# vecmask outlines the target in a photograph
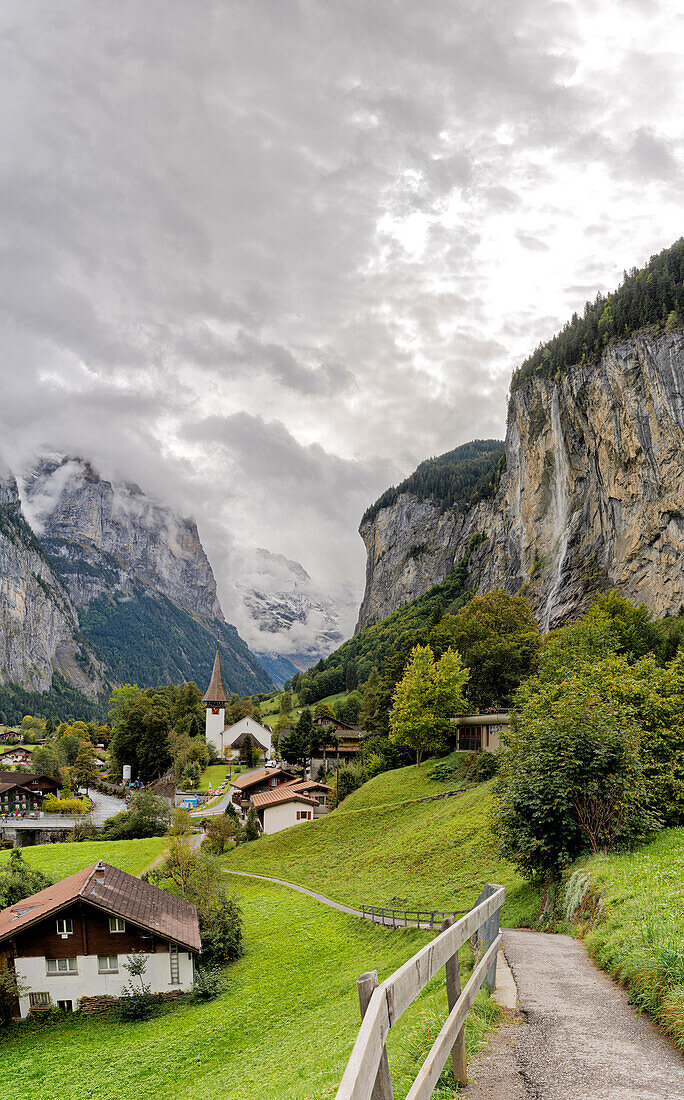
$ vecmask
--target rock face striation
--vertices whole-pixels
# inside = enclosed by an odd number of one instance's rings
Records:
[[[641,334],[606,349],[599,364],[568,368],[555,380],[534,376],[510,395],[505,446],[506,464],[496,495],[469,508],[443,508],[439,502],[404,493],[359,528],[368,553],[366,587],[356,630],[376,622],[443,579],[464,556],[475,532],[486,536],[468,557],[468,583],[480,592],[497,588],[528,595],[543,629],[549,629],[582,610],[594,593],[612,586],[633,600],[645,603],[656,616],[678,612],[684,600],[684,334],[657,335]]]
[[[0,471],[0,684],[19,683],[31,690],[42,692],[50,688],[54,672],[59,672],[70,684],[94,700],[103,686],[102,668],[90,648],[79,635],[78,613],[74,604],[22,514],[17,482],[9,471]]]
[[[0,582],[0,683],[14,682],[41,692],[50,688],[53,672],[60,672],[70,685],[95,699],[115,683],[130,682],[145,686],[196,679],[201,683],[210,675],[217,637],[221,647],[227,689],[243,693],[270,689],[272,681],[231,624],[225,621],[217,596],[215,579],[194,523],[146,495],[135,485],[106,481],[84,460],[54,456],[41,461],[22,481],[22,504],[14,478],[8,473],[0,483],[0,563],[3,567]]]

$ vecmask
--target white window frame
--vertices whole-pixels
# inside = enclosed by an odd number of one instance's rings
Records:
[[[58,918],[56,921],[57,934],[64,938],[73,935],[73,920],[70,918]]]
[[[98,956],[98,973],[102,974],[119,973],[118,960],[118,956]]]
[[[66,976],[78,974],[78,967],[77,958],[67,958],[63,959],[46,959],[46,973],[50,976]]]
[[[109,929],[110,933],[122,933],[126,931],[126,923],[124,919],[119,917],[109,917]]]

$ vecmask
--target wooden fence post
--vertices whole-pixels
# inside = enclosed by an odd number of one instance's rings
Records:
[[[478,931],[478,944],[485,953],[497,937],[500,929],[500,907],[483,924]],[[490,991],[494,990],[496,983],[496,958],[487,974],[484,983]],[[490,897],[495,893],[497,888],[492,885],[486,885],[483,889],[475,904],[476,906]]]
[[[449,1013],[454,1008],[461,994],[461,988],[458,957],[458,950],[447,961],[445,965],[447,994]],[[452,1051],[452,1063],[455,1081],[463,1087],[467,1086],[467,1075],[464,1024],[457,1036]],[[441,930],[443,931],[455,923],[454,917],[446,917],[442,923]]]
[[[386,1048],[384,1046],[370,1100],[394,1100],[393,1088],[391,1082]],[[362,1020],[364,1018],[373,992],[379,985],[377,971],[372,971],[363,974],[357,981],[357,986]]]

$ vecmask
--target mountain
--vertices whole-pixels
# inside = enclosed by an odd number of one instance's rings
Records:
[[[308,668],[337,647],[343,638],[341,626],[342,612],[337,603],[317,590],[310,576],[300,563],[261,548],[253,554],[238,586],[249,620],[242,628],[259,660],[279,686],[297,672]]]
[[[0,685],[19,684],[31,692],[43,692],[50,688],[54,677],[78,690],[90,700],[96,699],[104,685],[104,669],[80,632],[77,608],[23,515],[16,479],[8,470],[0,471]]]
[[[466,588],[485,591],[497,588],[527,595],[544,630],[580,612],[596,592],[612,587],[637,602],[644,602],[657,617],[680,611],[684,592],[684,240],[640,270],[632,272],[618,291],[591,304],[546,346],[539,348],[513,377],[502,463],[491,448],[489,470],[468,496],[473,452],[462,448],[431,462],[451,469],[447,490],[435,471],[422,468],[365,514],[360,529],[368,554],[366,585],[357,630],[379,621],[439,583],[467,556]],[[467,487],[454,494],[451,486],[462,483]]]
[[[98,656],[106,683],[128,682],[149,686],[167,681],[194,680],[201,684],[209,679],[217,638],[221,647],[224,680],[228,689],[243,694],[271,689],[272,681],[231,624],[225,621],[217,596],[215,580],[194,522],[143,493],[137,485],[103,479],[89,463],[81,459],[52,456],[40,461],[22,481],[23,507],[38,537],[31,537],[53,589],[49,604],[67,608],[69,621],[91,653]],[[69,665],[63,675],[77,687],[73,669]],[[49,667],[39,683],[49,685]]]

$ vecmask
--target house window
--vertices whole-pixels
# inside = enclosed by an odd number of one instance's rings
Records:
[[[113,917],[109,919],[109,928],[110,932],[115,933],[120,933],[124,932],[126,927],[125,922],[123,919],[117,917]]]
[[[62,919],[57,919],[56,924],[58,935],[65,937],[73,934],[73,921],[69,918]]]
[[[98,969],[99,973],[118,973],[118,956],[98,956]]]
[[[59,1010],[64,1011],[73,1012],[73,1004],[72,1000],[57,1000],[57,1006]]]
[[[46,964],[47,974],[74,974],[78,973],[77,966],[77,958],[67,958],[65,959],[47,959]]]
[[[29,1005],[31,1009],[41,1007],[48,1007],[50,1004],[50,996],[48,992],[31,992],[29,995]]]

